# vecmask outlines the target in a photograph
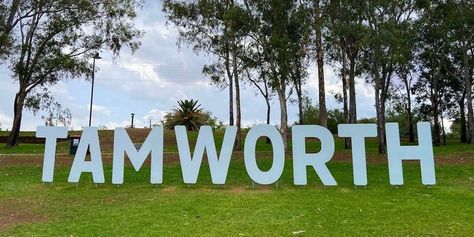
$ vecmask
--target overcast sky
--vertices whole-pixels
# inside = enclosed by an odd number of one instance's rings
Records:
[[[161,1],[147,1],[143,9],[139,11],[136,21],[137,27],[146,32],[145,36],[142,40],[142,46],[133,56],[127,51],[123,51],[120,57],[114,62],[106,52],[101,52],[104,58],[96,63],[99,70],[96,74],[96,82],[93,112],[93,126],[105,126],[110,129],[119,126],[124,127],[130,125],[130,114],[135,112],[136,116],[135,124],[139,127],[147,126],[149,117],[155,124],[162,120],[164,114],[170,111],[179,99],[197,99],[205,110],[209,111],[221,121],[228,124],[228,92],[209,84],[209,80],[201,74],[202,66],[210,62],[211,58],[205,55],[197,55],[191,50],[185,47],[178,49],[176,44],[177,38],[177,31],[170,25],[166,25],[166,21],[162,12]],[[73,118],[72,127],[78,129],[87,125],[89,106],[91,82],[82,80],[65,80],[50,89],[55,97],[66,107],[71,110]],[[13,98],[19,86],[10,77],[10,73],[7,67],[3,66],[0,70],[0,121],[2,130],[11,129],[13,114]],[[242,84],[241,103],[243,125],[247,126],[263,122],[266,115],[264,99],[258,95],[256,90],[249,85]],[[357,83],[358,118],[375,116],[373,90],[359,79]],[[342,84],[335,75],[334,70],[331,66],[326,66],[325,71],[327,98],[327,104],[329,108],[341,108],[329,91],[337,92],[341,90]],[[44,124],[41,115],[34,116],[31,112],[25,111],[21,130],[33,130]],[[304,88],[308,96],[317,101],[317,76],[314,65],[310,69],[310,76]],[[272,101],[272,124],[279,124],[278,100]],[[297,119],[297,104],[289,104],[289,125]]]

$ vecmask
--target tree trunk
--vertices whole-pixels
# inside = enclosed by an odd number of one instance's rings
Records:
[[[9,8],[5,14],[4,22],[0,22],[0,27],[2,28],[2,32],[0,35],[1,37],[5,37],[4,39],[5,41],[0,43],[0,58],[4,56],[9,53],[10,39],[9,35],[10,35],[13,30],[15,26],[14,24],[15,16],[17,13],[20,6],[21,1],[19,0],[12,0]]]
[[[463,70],[466,92],[467,105],[468,115],[468,126],[467,141],[468,145],[473,143],[474,135],[474,115],[472,101],[472,81],[469,75],[468,57],[467,53],[467,49],[464,50],[463,61],[464,70]]]
[[[460,116],[460,138],[460,142],[463,143],[467,143],[467,135],[466,120],[465,103],[466,89],[463,93],[463,94],[460,101],[459,100]]]
[[[294,84],[296,93],[297,94],[298,112],[298,121],[300,125],[304,124],[304,120],[303,101],[302,78],[301,73],[301,64],[299,60],[299,58],[296,58],[294,64],[295,62],[295,71],[293,75],[292,73],[292,80]]]
[[[411,92],[410,83],[408,79],[408,75],[406,74],[404,74],[402,79],[405,85],[407,96],[407,108],[406,106],[408,120],[408,124],[409,128],[408,127],[409,138],[409,142],[414,143],[415,141],[414,133],[413,116],[412,111],[411,96]]]
[[[234,124],[234,120],[233,97],[233,79],[231,76],[229,79],[230,83],[229,84],[229,126],[233,126]]]
[[[352,125],[357,123],[357,107],[356,100],[355,79],[355,56],[351,56],[350,61],[349,83],[349,98],[350,102],[349,111],[349,121]]]
[[[233,85],[233,74],[230,68],[230,55],[228,47],[226,48],[225,59],[225,66],[227,75],[229,82],[229,126],[234,126],[234,112],[233,105],[234,101],[233,90],[234,90]]]
[[[318,77],[319,99],[319,111],[320,123],[322,127],[327,127],[327,112],[325,96],[325,92],[324,69],[324,60],[322,42],[322,34],[321,30],[322,24],[322,19],[320,5],[319,0],[315,1],[316,17],[316,25],[315,29],[316,37],[316,47],[317,61]]]
[[[301,92],[297,92],[298,102],[299,118],[299,124],[302,125],[304,124],[304,115],[303,106],[302,102],[303,104],[303,99],[302,94]]]
[[[237,52],[235,43],[234,41],[233,48],[233,74],[235,82],[235,91],[236,95],[235,96],[236,110],[237,120],[236,118],[237,133],[235,147],[236,145],[236,150],[240,151],[241,149],[241,138],[242,134],[241,127],[241,117],[240,96],[240,89],[238,72],[237,65]]]
[[[441,125],[442,131],[443,141],[443,145],[446,146],[446,135],[443,116],[442,114],[444,113],[441,111]]]
[[[348,89],[346,71],[347,73],[346,59],[345,54],[343,49],[342,52],[343,58],[341,74],[343,86],[343,107],[344,119],[346,123],[350,123],[349,111],[348,104],[348,97],[347,93]],[[351,145],[350,138],[344,138],[344,141],[345,149],[351,149]]]
[[[9,34],[12,30],[14,26],[13,23],[15,15],[16,14],[17,14],[18,9],[20,6],[21,1],[19,0],[13,0],[8,11],[8,16],[6,19],[7,21],[5,25],[4,24],[5,30],[5,32],[3,33]]]
[[[433,134],[433,142],[435,146],[439,146],[441,142],[440,133],[441,132],[439,118],[439,109],[438,90],[439,90],[438,85],[438,79],[436,77],[432,79],[433,81],[433,86],[432,99],[431,104],[432,102],[433,116],[434,121]]]
[[[267,111],[266,116],[266,124],[269,125],[270,125],[271,113],[271,107],[270,102],[268,98],[265,98],[266,100]]]
[[[377,121],[377,131],[378,149],[378,153],[381,154],[385,154],[385,135],[384,137],[385,131],[383,121],[384,119],[382,105],[383,102],[381,93],[382,91],[381,77],[379,73],[379,67],[376,56],[374,54],[373,63],[373,71],[375,83],[375,102]]]
[[[407,114],[408,118],[409,134],[409,141],[410,143],[414,143],[415,141],[414,127],[413,120],[413,115],[411,109],[411,102],[409,102],[410,104],[408,105]]]
[[[384,94],[381,99],[380,110],[381,121],[380,123],[382,128],[381,132],[382,136],[382,141],[384,145],[383,149],[386,151],[386,135],[385,131],[386,117],[386,98],[387,98]]]
[[[271,107],[270,102],[268,97],[265,97],[267,109],[266,120],[266,124],[269,125],[270,125],[271,113]],[[267,136],[266,141],[266,143],[269,144],[271,143],[270,137],[269,139]]]
[[[19,135],[21,126],[23,107],[24,109],[24,104],[26,97],[26,93],[24,92],[18,92],[15,97],[14,104],[14,118],[12,128],[10,132],[6,146],[7,148],[17,146],[19,143]]]
[[[285,90],[278,90],[278,94],[280,107],[280,131],[282,138],[285,150],[286,152],[287,148],[287,142],[288,138],[287,131],[287,122],[288,118],[287,111],[287,106],[286,101]]]

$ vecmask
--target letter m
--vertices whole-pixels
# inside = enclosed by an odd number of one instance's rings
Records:
[[[132,164],[136,171],[140,170],[149,154],[151,153],[151,175],[150,182],[153,184],[161,184],[163,180],[163,127],[154,127],[151,131],[147,138],[139,150],[137,150],[124,128],[115,128],[114,139],[113,164],[112,179],[112,184],[123,184],[124,178],[124,164],[125,154],[127,154]]]

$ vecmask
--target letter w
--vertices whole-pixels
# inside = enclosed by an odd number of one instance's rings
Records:
[[[181,164],[184,183],[191,184],[196,184],[204,153],[206,150],[208,159],[212,181],[213,184],[225,184],[233,148],[236,136],[237,129],[235,126],[231,126],[226,129],[220,154],[220,156],[217,155],[212,129],[210,126],[201,126],[192,158],[191,157],[186,128],[183,126],[176,126],[175,130],[179,153],[180,162]]]

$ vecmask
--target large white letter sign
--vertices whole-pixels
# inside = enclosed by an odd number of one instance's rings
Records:
[[[339,137],[347,137],[351,138],[352,155],[353,163],[353,172],[354,184],[363,186],[367,185],[367,173],[366,162],[365,139],[367,137],[377,137],[377,128],[375,124],[339,124],[338,127],[338,133]]]
[[[125,153],[127,154],[132,164],[136,171],[139,171],[149,154],[151,153],[151,176],[150,180],[151,184],[161,184],[163,180],[163,127],[154,127],[151,131],[147,138],[139,150],[136,149],[129,136],[124,128],[115,128],[114,139],[113,164],[112,179],[112,184],[123,184],[124,180],[124,165]]]
[[[99,143],[98,132],[96,127],[85,127],[83,131],[77,152],[73,162],[71,170],[69,175],[68,182],[74,183],[78,183],[82,172],[91,172],[93,177],[93,183],[104,183],[105,181],[102,162],[100,145]],[[91,161],[85,161],[86,155],[88,148],[90,152]]]
[[[402,160],[419,160],[421,169],[422,179],[422,183],[425,185],[436,185],[434,158],[431,133],[431,126],[429,122],[420,122],[417,124],[418,138],[419,146],[400,146],[399,133],[399,128],[397,123],[390,123],[386,124],[387,146],[389,169],[390,183],[393,185],[403,185],[403,177]]]
[[[248,133],[245,142],[244,155],[244,159],[245,165],[247,172],[252,180],[259,184],[265,185],[275,183],[280,178],[282,174],[284,169],[285,157],[285,152],[283,142],[281,135],[275,127],[266,124],[264,125],[258,125],[252,128]],[[267,136],[272,142],[273,154],[273,164],[269,171],[264,172],[260,170],[257,164],[256,159],[256,154],[255,152],[257,139],[263,136]]]
[[[36,137],[41,138],[45,138],[45,152],[44,156],[43,165],[42,182],[53,182],[56,151],[57,139],[60,138],[67,138],[68,134],[68,131],[66,127],[38,127],[36,133]]]
[[[328,129],[317,125],[302,125],[298,126],[292,126],[293,152],[293,162],[294,184],[297,185],[307,185],[307,179],[306,166],[312,166],[320,178],[323,184],[327,186],[336,186],[337,184],[334,178],[325,164],[331,159],[334,154],[335,149],[334,138]],[[307,137],[319,138],[321,145],[321,149],[318,153],[310,154],[306,153],[306,146],[305,141]]]
[[[182,172],[184,183],[191,184],[196,184],[204,152],[206,151],[208,159],[212,181],[213,184],[225,184],[233,148],[236,136],[237,128],[234,126],[227,127],[219,157],[217,154],[211,126],[201,126],[192,158],[189,145],[186,128],[185,126],[176,126],[175,130]]]

